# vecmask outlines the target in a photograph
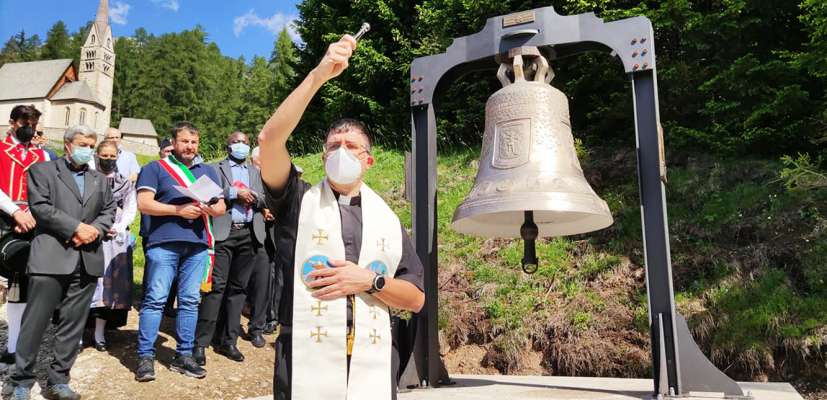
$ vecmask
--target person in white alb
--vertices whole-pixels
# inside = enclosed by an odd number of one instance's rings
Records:
[[[390,207],[361,180],[374,163],[368,129],[363,123],[352,119],[341,119],[331,124],[324,142],[325,179],[313,186],[299,179],[298,172],[291,162],[286,144],[313,96],[325,83],[343,72],[356,45],[354,38],[347,35],[330,45],[321,62],[281,104],[264,126],[259,136],[261,168],[267,203],[277,222],[274,236],[278,265],[283,269],[284,285],[278,318],[281,326],[276,345],[276,368],[274,380],[274,398],[299,400],[310,399],[385,400],[394,399],[396,379],[389,307],[418,312],[424,304],[422,275],[423,269],[404,228]]]

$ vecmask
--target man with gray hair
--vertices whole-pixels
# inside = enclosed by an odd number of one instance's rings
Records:
[[[118,148],[117,169],[118,173],[127,178],[134,184],[137,180],[141,168],[138,162],[135,154],[127,150],[123,149],[122,142],[122,134],[118,128],[111,127],[106,130],[104,137],[104,140],[109,140],[115,142]]]
[[[19,400],[27,399],[36,378],[34,369],[43,335],[57,309],[59,314],[54,342],[54,360],[48,368],[47,386],[41,395],[48,399],[73,400],[81,397],[69,387],[70,370],[75,360],[97,282],[104,270],[104,256],[100,243],[113,224],[116,208],[106,176],[88,168],[97,138],[95,132],[87,126],[80,125],[68,129],[64,135],[64,148],[66,156],[49,162],[38,163],[30,168],[27,182],[29,207],[36,223],[27,269],[29,276],[29,290],[37,295],[31,296],[23,315],[14,368],[9,377],[9,388],[3,391]]]

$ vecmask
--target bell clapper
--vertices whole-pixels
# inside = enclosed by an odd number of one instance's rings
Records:
[[[533,220],[533,211],[525,211],[525,220],[520,229],[521,236],[524,241],[524,256],[521,262],[523,271],[527,274],[534,274],[538,269],[539,261],[536,256],[536,251],[535,240],[537,239],[539,231],[537,226]]]

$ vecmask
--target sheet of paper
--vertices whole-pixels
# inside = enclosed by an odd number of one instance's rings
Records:
[[[213,181],[205,175],[202,175],[188,188],[180,186],[174,186],[178,191],[184,195],[194,200],[204,203],[208,203],[213,198],[221,196],[223,193],[222,189]]]

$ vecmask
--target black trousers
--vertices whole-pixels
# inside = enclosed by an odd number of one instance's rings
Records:
[[[269,322],[274,322],[278,321],[280,303],[282,295],[284,278],[282,269],[272,260],[270,267],[271,276],[270,295],[268,306],[269,306],[267,321]]]
[[[240,317],[247,293],[247,288],[251,275],[256,269],[256,264],[266,263],[266,253],[263,247],[253,239],[252,229],[249,225],[243,229],[231,229],[227,240],[216,243],[212,290],[203,296],[201,301],[196,329],[196,346],[206,347],[212,343],[224,345],[236,345],[240,332]]]
[[[248,334],[261,333],[266,322],[274,320],[278,317],[276,312],[276,318],[272,318],[273,292],[275,283],[274,264],[265,252],[265,259],[256,261],[255,269],[252,274],[248,287],[248,291],[249,295],[247,300],[251,307],[251,316],[248,326]]]
[[[49,365],[47,383],[51,385],[68,383],[70,379],[70,370],[76,359],[77,351],[89,313],[91,300],[97,285],[97,278],[89,275],[79,265],[72,275],[30,275],[29,280],[29,291],[31,295],[23,315],[20,335],[17,345],[15,367],[10,375],[10,380],[17,386],[32,387],[36,377],[34,372],[38,352],[45,332],[50,323],[55,310],[60,309],[54,341],[54,361]]]
[[[292,340],[291,336],[292,332],[291,327],[282,327],[282,331],[276,341],[276,350],[274,374],[273,387],[273,392],[274,400],[291,400],[292,366]],[[399,356],[396,343],[393,343],[392,350],[392,364],[389,378],[391,381],[391,400],[397,400],[397,389],[399,362]],[[314,362],[311,360],[299,360],[299,362]],[[348,365],[350,360],[348,355]]]

